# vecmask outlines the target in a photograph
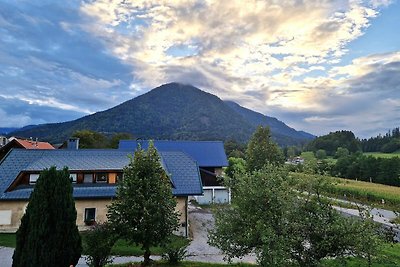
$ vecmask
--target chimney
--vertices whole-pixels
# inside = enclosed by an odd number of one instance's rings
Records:
[[[69,138],[67,144],[67,149],[72,150],[78,150],[79,148],[79,138]]]

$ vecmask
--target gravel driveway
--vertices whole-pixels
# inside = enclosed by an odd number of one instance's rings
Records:
[[[213,215],[210,211],[189,204],[189,219],[191,235],[193,240],[187,248],[189,256],[186,260],[195,261],[219,263],[224,263],[223,257],[225,257],[220,250],[207,244],[208,238],[208,230],[213,229],[215,221]],[[233,259],[233,262],[237,262],[256,263],[256,258],[253,254],[240,259]]]

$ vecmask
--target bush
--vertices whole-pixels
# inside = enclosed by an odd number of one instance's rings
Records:
[[[187,248],[189,244],[188,242],[182,243],[184,242],[178,242],[177,238],[174,236],[169,237],[169,242],[164,245],[165,252],[162,256],[163,259],[167,261],[171,264],[176,264],[182,261],[188,256],[187,253]]]
[[[110,255],[111,250],[117,239],[112,230],[109,224],[105,223],[100,223],[94,225],[85,235],[85,239],[84,248],[86,255],[86,263],[91,267],[101,267],[107,264],[112,263],[112,259]]]

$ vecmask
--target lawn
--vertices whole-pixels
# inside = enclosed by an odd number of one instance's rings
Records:
[[[151,265],[153,266],[164,267],[177,267],[175,266],[184,267],[219,267],[223,266],[242,267],[254,267],[259,265],[257,265],[240,263],[236,264],[224,264],[212,263],[196,262],[192,262],[186,261],[182,262],[177,265],[175,264],[176,265],[169,264],[163,261],[158,261],[160,262],[155,262]],[[140,263],[130,263],[126,264],[115,264],[109,265],[107,266],[118,267],[133,267],[140,266]]]
[[[379,252],[377,257],[372,259],[372,267],[393,267],[400,266],[400,243],[396,244],[384,244],[381,248]],[[152,266],[165,267],[171,267],[175,266],[186,267],[219,267],[223,266],[244,267],[254,267],[259,265],[247,264],[231,264],[233,265],[225,264],[209,263],[195,262],[191,262],[185,261],[177,265],[171,265],[163,261],[155,262]],[[343,260],[337,259],[324,260],[320,266],[323,267],[340,267],[344,266],[349,267],[360,267],[367,266],[367,262],[365,259],[357,258],[348,258]],[[130,264],[122,264],[108,265],[111,267],[123,267],[140,266],[140,263],[132,263]]]
[[[381,249],[377,257],[372,260],[372,267],[395,267],[400,266],[400,244],[398,243],[393,245],[389,244],[385,244]],[[344,266],[349,267],[359,267],[368,266],[366,259],[354,258],[348,258],[344,263],[339,260],[327,260],[323,262],[322,267],[340,267]]]
[[[333,181],[332,187],[325,193],[337,198],[342,199],[359,202],[367,204],[372,204],[376,206],[397,211],[400,211],[400,187],[391,186],[373,183],[340,178],[334,177],[326,176]],[[301,173],[292,173],[292,176],[296,178],[305,180],[315,178],[319,175],[313,175]],[[382,205],[382,200],[383,198],[386,204]]]
[[[140,247],[131,245],[129,245],[127,241],[121,239],[116,242],[111,252],[112,255],[127,256],[141,256],[144,254]],[[0,233],[0,246],[9,247],[15,248],[16,242],[16,237],[15,233]],[[183,246],[188,244],[189,240],[185,238],[181,237],[174,237],[172,241],[174,246]],[[162,255],[165,251],[165,249],[160,247],[151,247],[151,251],[153,255]],[[83,242],[85,242],[85,234],[81,232],[82,236]],[[85,254],[85,251],[82,252]]]
[[[400,157],[400,151],[397,151],[393,153],[387,153],[375,152],[371,152],[363,153],[363,155],[368,156],[372,156],[378,158],[387,158]]]

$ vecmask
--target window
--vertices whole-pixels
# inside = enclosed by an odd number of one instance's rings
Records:
[[[108,179],[108,173],[96,173],[96,182],[99,183],[107,183]]]
[[[93,174],[91,173],[86,173],[85,172],[84,177],[83,183],[93,183]]]
[[[29,179],[29,184],[35,184],[38,178],[39,178],[39,174],[30,174]]]
[[[116,182],[119,183],[117,182],[122,182],[123,180],[123,173],[117,173],[116,178]]]
[[[95,222],[96,210],[95,208],[85,208],[84,219],[85,224],[87,225],[91,225]]]
[[[75,173],[71,173],[70,175],[70,179],[72,182],[73,183],[77,183],[77,174]]]

